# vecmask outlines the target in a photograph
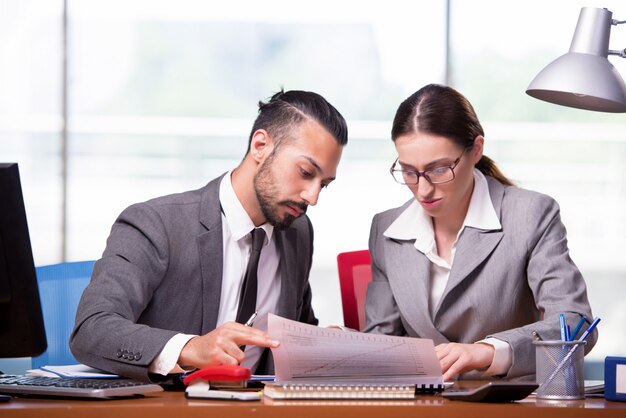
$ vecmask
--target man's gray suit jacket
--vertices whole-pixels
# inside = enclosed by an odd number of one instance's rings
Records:
[[[559,313],[564,313],[569,325],[573,328],[582,315],[592,319],[584,279],[569,255],[565,228],[561,221],[558,204],[548,196],[516,187],[503,185],[493,178],[486,176],[492,202],[501,224],[502,230],[486,231],[466,227],[458,239],[455,256],[447,285],[433,316],[429,313],[430,261],[414,247],[414,240],[403,241],[387,238],[383,234],[413,200],[400,207],[376,215],[372,223],[369,246],[372,258],[373,281],[368,288],[366,303],[366,332],[427,338],[434,340],[435,345],[450,342],[473,343],[490,336],[508,342],[512,348],[512,365],[505,378],[535,375],[535,351],[530,333],[535,330],[545,339],[560,339]],[[598,334],[592,333],[585,348],[587,352],[594,346]],[[461,378],[478,378],[477,373],[467,373]]]
[[[202,335],[215,329],[220,303],[223,261],[222,224],[219,190],[222,175],[201,189],[162,197],[131,206],[122,212],[112,227],[102,258],[96,262],[91,281],[81,298],[70,343],[72,353],[81,363],[132,378],[148,380],[148,367],[170,339],[177,333]],[[280,256],[281,290],[276,314],[291,319],[312,324],[318,324],[311,306],[311,291],[308,278],[312,260],[313,244],[313,229],[307,216],[301,216],[286,230],[275,230],[275,239]]]

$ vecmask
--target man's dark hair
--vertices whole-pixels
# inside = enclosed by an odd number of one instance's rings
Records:
[[[339,144],[346,145],[348,140],[348,133],[346,121],[336,108],[320,95],[312,92],[295,90],[285,92],[281,89],[266,102],[259,101],[259,113],[255,121],[250,134],[247,154],[250,150],[250,145],[254,132],[260,129],[266,130],[272,137],[277,145],[284,139],[288,137],[293,127],[302,122],[307,118],[313,119],[329,132]]]

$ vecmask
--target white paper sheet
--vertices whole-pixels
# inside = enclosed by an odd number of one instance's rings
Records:
[[[50,365],[43,366],[39,369],[29,370],[27,374],[33,376],[46,376],[51,377],[74,378],[113,379],[121,378],[119,377],[121,376],[113,374],[81,364],[76,364],[74,365],[58,365],[54,366]]]
[[[372,383],[406,383],[420,385],[443,385],[440,365],[435,353],[433,340],[351,332],[319,327],[301,323],[270,314],[268,320],[268,334],[282,344],[277,348],[272,350],[275,366],[276,381],[280,383],[326,383],[349,382]]]

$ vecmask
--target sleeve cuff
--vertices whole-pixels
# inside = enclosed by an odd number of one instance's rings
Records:
[[[195,335],[181,334],[175,334],[166,344],[159,354],[151,363],[149,367],[149,372],[165,376],[171,373],[181,373],[185,371],[177,364],[178,359],[183,348],[191,338],[195,337]]]
[[[492,337],[487,338],[476,342],[477,343],[481,343],[493,346],[495,350],[492,362],[488,369],[483,372],[484,375],[489,376],[507,375],[512,363],[512,350],[508,342]]]

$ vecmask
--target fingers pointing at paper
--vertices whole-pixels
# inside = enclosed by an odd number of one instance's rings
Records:
[[[252,345],[271,348],[278,348],[279,342],[270,338],[268,334],[258,329],[233,322],[229,322],[224,324],[212,331],[204,335],[195,337],[189,340],[182,350],[177,363],[182,367],[189,368],[203,368],[216,365],[225,364],[239,364],[244,358],[244,353],[239,346]]]
[[[435,351],[441,365],[444,381],[448,381],[458,374],[470,370],[487,368],[491,365],[494,355],[494,347],[490,345],[481,343],[475,344],[448,343],[435,346]]]

